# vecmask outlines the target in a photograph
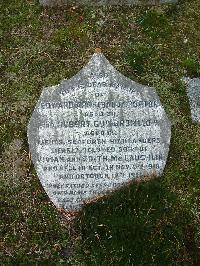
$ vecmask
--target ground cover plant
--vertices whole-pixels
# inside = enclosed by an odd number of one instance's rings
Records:
[[[200,2],[196,0],[180,0],[178,4],[147,7],[100,7],[96,8],[71,6],[60,8],[43,8],[34,0],[11,0],[0,2],[1,26],[0,30],[1,46],[0,60],[1,76],[1,156],[0,203],[1,253],[1,265],[199,265],[199,248],[200,232],[199,223],[200,147],[200,125],[192,123],[186,89],[181,80],[182,76],[199,77],[200,39]],[[155,88],[172,123],[172,136],[169,156],[164,174],[160,177],[145,183],[133,183],[110,196],[101,199],[84,207],[82,211],[72,223],[67,222],[66,218],[56,210],[49,200],[41,186],[30,159],[26,134],[28,121],[43,87],[55,85],[65,78],[69,78],[78,72],[88,61],[96,47],[100,47],[114,67],[131,79]]]

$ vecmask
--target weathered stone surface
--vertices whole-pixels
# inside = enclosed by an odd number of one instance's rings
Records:
[[[191,79],[189,78],[185,78],[184,80],[187,86],[187,94],[189,98],[190,105],[192,118],[193,121],[196,122],[200,123],[200,78],[195,78]]]
[[[99,6],[102,5],[125,5],[123,4],[130,5],[151,5],[160,4],[171,3],[175,3],[178,1],[176,0],[39,0],[40,4],[44,5],[45,6],[51,6],[69,4],[74,4],[91,5],[95,5]]]
[[[95,53],[87,65],[76,75],[68,80],[64,80],[60,85],[44,89],[33,113],[28,126],[28,139],[33,161],[38,175],[45,190],[56,206],[70,210],[78,210],[85,200],[89,200],[114,189],[133,179],[148,176],[162,174],[167,158],[169,148],[171,132],[171,125],[161,104],[158,96],[153,88],[141,85],[127,78],[117,71],[101,53]]]

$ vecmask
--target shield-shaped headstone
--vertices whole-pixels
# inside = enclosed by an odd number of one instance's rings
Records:
[[[102,53],[95,53],[87,65],[76,75],[70,79],[62,81],[60,85],[44,89],[33,113],[28,126],[28,139],[33,162],[41,182],[49,197],[57,207],[69,210],[78,210],[84,202],[113,190],[134,179],[162,174],[167,158],[170,143],[171,129],[170,123],[162,106],[158,96],[153,88],[141,85],[120,74],[109,62]]]

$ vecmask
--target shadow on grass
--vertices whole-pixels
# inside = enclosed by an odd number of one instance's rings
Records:
[[[187,211],[181,205],[176,195],[168,190],[163,184],[161,179],[155,179],[146,183],[132,184],[112,194],[99,200],[94,204],[90,204],[85,206],[76,222],[76,229],[81,232],[81,240],[79,252],[88,265],[168,265],[181,264],[181,261],[190,262],[190,255],[186,247],[185,231],[192,218]]]

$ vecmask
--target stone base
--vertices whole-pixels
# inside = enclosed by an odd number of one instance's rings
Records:
[[[91,5],[95,6],[108,5],[150,5],[155,5],[171,3],[175,3],[179,0],[39,0],[40,4],[44,6],[55,6],[71,4]]]

